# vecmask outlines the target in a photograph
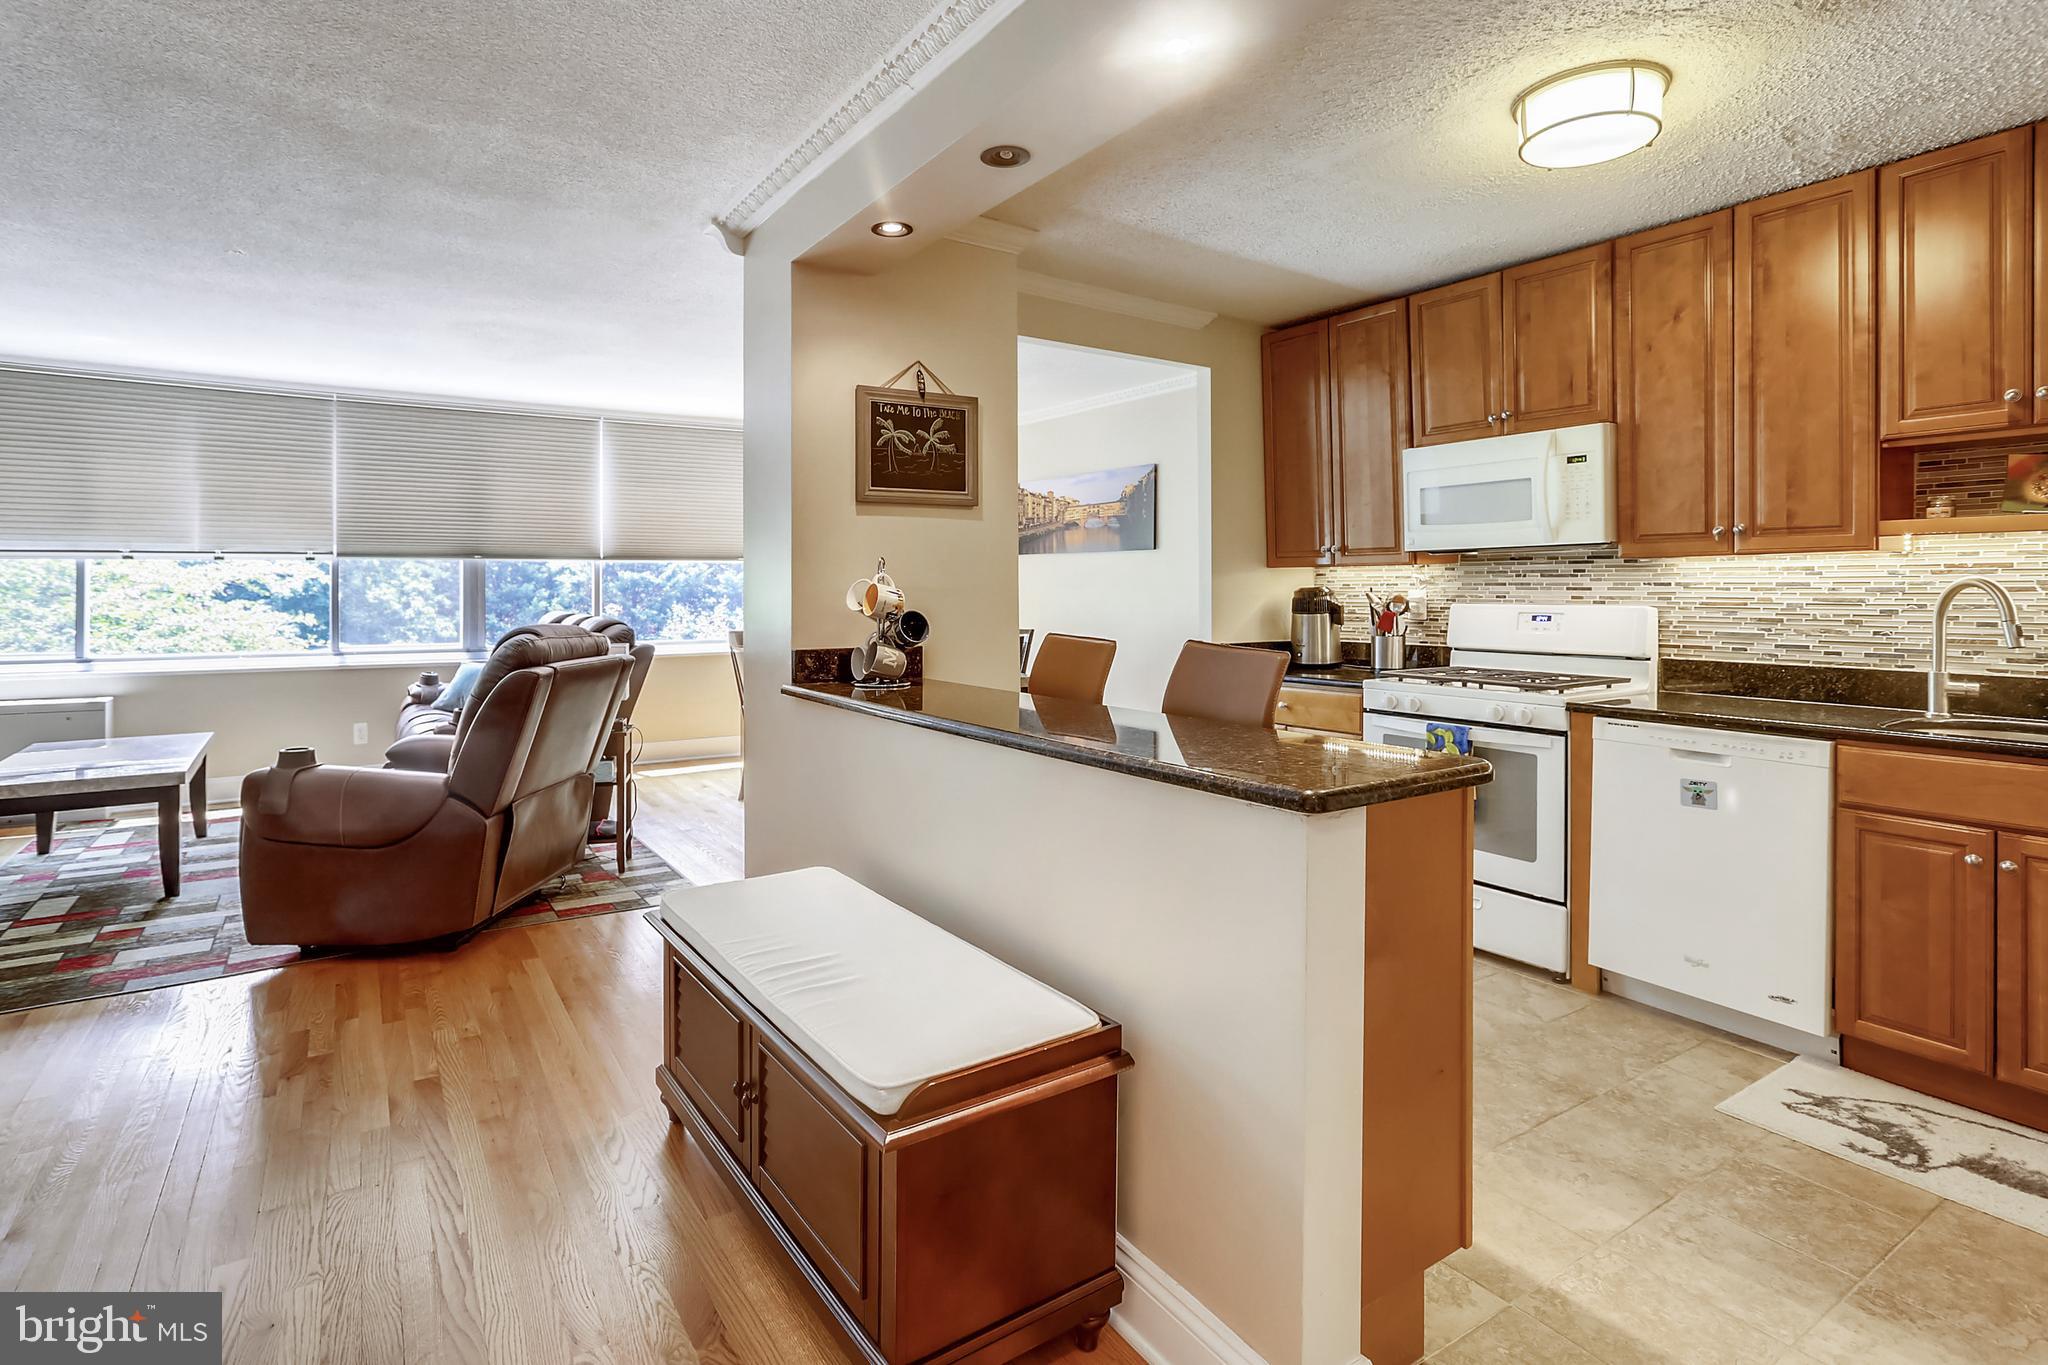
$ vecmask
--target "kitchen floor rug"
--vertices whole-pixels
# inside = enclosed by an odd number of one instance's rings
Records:
[[[2048,1235],[2048,1134],[1836,1066],[1801,1056],[1716,1106],[1721,1112],[2033,1231]]]
[[[185,838],[180,896],[162,899],[153,813],[58,826],[50,855],[37,856],[31,843],[0,862],[0,1012],[173,985],[283,966],[302,957],[295,947],[249,944],[243,934],[238,877],[238,815],[214,814],[205,839]],[[636,840],[630,872],[622,878],[614,871],[608,847],[489,923],[489,930],[656,906],[665,890],[690,883]]]

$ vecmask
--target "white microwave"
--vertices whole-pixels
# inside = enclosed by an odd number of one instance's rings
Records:
[[[1483,438],[1404,451],[1402,464],[1404,549],[1415,551],[1462,551],[1494,548],[1609,544],[1616,540],[1615,424],[1599,423],[1551,431]]]

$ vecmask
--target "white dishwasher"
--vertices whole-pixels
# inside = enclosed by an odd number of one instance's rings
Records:
[[[1588,954],[1594,966],[1816,1037],[1831,1033],[1831,895],[1832,744],[1826,741],[1602,718],[1594,723],[1592,862]]]

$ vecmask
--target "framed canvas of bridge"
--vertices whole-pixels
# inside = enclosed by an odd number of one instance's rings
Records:
[[[978,399],[970,396],[862,385],[856,391],[857,470],[856,502],[974,507],[979,503]]]
[[[1018,494],[1019,551],[1021,555],[1155,550],[1157,546],[1157,465],[1147,464],[1020,482]]]

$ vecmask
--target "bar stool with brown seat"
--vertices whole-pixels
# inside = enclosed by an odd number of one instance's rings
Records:
[[[1184,646],[1166,686],[1159,709],[1165,714],[1270,728],[1289,656],[1285,651],[1251,647],[1228,646],[1190,639]]]
[[[1100,705],[1117,646],[1115,640],[1053,633],[1044,637],[1028,675],[1027,689],[1033,697],[1048,697]]]

